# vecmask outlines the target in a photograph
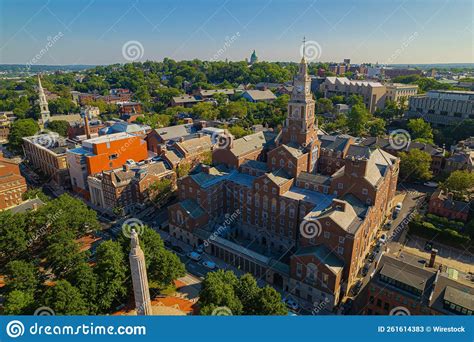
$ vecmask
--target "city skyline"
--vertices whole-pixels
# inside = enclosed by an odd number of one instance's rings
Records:
[[[290,3],[278,0],[240,2],[208,0],[198,4],[188,1],[165,1],[158,3],[146,1],[116,1],[112,7],[108,1],[79,1],[72,4],[61,1],[26,1],[19,2],[7,1],[0,5],[1,26],[0,31],[0,64],[64,65],[69,64],[97,65],[129,62],[123,52],[127,43],[137,42],[139,57],[133,61],[160,60],[166,57],[178,60],[190,60],[195,58],[203,60],[245,60],[255,48],[260,61],[299,61],[299,50],[303,36],[316,47],[315,61],[330,62],[350,58],[353,63],[374,62],[392,64],[472,63],[474,59],[472,24],[473,4],[468,1],[398,1],[381,3],[370,0],[359,2],[350,0],[334,3],[327,1],[298,1]]]

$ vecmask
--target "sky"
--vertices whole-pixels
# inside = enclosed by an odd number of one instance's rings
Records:
[[[199,59],[206,60],[242,60],[249,57],[254,48],[260,60],[273,61],[297,61],[301,58],[300,49],[303,37],[307,40],[307,48],[313,61],[336,62],[350,57],[352,63],[375,62],[389,64],[474,63],[474,1],[468,0],[145,0],[0,0],[0,64],[101,64],[124,63],[131,61],[160,60],[166,57],[181,60]]]

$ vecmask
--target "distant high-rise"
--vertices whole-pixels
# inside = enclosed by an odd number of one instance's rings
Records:
[[[41,82],[40,76],[38,73],[38,90],[39,102],[41,118],[40,117],[39,124],[42,129],[46,126],[50,119],[50,113],[47,100]]]
[[[151,303],[148,283],[145,260],[144,253],[140,247],[137,232],[133,229],[131,233],[131,248],[129,257],[131,272],[134,293],[136,312],[137,310],[137,315],[151,315],[152,313]]]
[[[254,64],[254,63],[258,62],[258,58],[254,49],[253,52],[250,58],[250,64]]]

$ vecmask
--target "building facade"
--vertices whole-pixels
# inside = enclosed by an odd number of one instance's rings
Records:
[[[310,90],[311,80],[308,76],[306,62],[303,57],[288,106],[288,116],[280,133],[262,132],[232,141],[228,147],[215,149],[213,153],[214,167],[203,167],[200,171],[178,180],[179,202],[169,207],[170,235],[194,246],[204,245],[207,252],[292,294],[316,304],[326,301],[329,310],[336,305],[354,282],[372,243],[376,238],[379,227],[390,212],[398,178],[399,160],[382,150],[348,144],[345,154],[334,152],[341,166],[328,175],[321,174],[319,161],[322,149],[314,114],[315,105]],[[315,228],[316,234],[306,233],[308,225]]]
[[[10,159],[4,158],[2,153],[0,151],[0,210],[1,210],[15,206],[22,202],[22,196],[27,190],[27,185],[24,177],[20,174],[19,163],[14,161]]]

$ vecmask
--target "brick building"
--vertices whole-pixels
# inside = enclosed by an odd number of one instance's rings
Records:
[[[213,150],[213,167],[203,167],[200,171],[178,180],[179,202],[169,207],[170,235],[194,246],[204,244],[207,252],[282,289],[316,304],[325,301],[330,309],[336,305],[355,280],[380,226],[391,209],[398,176],[399,162],[397,158],[381,150],[352,144],[350,138],[334,144],[344,153],[333,152],[340,166],[326,176],[320,173],[319,159],[326,159],[326,166],[332,156],[324,155],[330,144],[320,140],[314,114],[315,104],[310,89],[311,80],[308,75],[306,61],[302,59],[288,106],[288,116],[279,135],[269,132],[261,132],[235,140],[230,139],[226,147]],[[307,225],[313,226],[315,234],[306,234]]]
[[[20,174],[19,163],[10,159],[4,158],[2,153],[0,151],[0,210],[1,210],[15,206],[22,202],[22,196],[27,190],[27,185],[24,177]]]
[[[416,260],[404,260],[391,255],[384,254],[381,259],[374,274],[365,291],[366,302],[360,313],[371,315],[387,315],[393,310],[403,310],[412,315],[472,315],[474,311],[474,287],[457,272],[450,272],[445,268],[434,264],[436,255],[432,255],[433,264],[422,265]]]
[[[452,220],[468,221],[470,210],[470,203],[462,201],[454,200],[453,193],[447,193],[439,188],[438,190],[434,192],[430,198],[429,203],[429,212],[436,215],[440,216],[445,217]]]
[[[106,135],[82,141],[82,146],[67,151],[67,160],[72,187],[74,191],[82,195],[86,198],[89,198],[89,192],[87,180],[88,176],[122,167],[128,160],[139,162],[148,158],[148,153],[145,140],[138,136],[123,132]]]
[[[115,208],[123,208],[125,212],[129,212],[135,205],[146,203],[154,197],[155,193],[153,186],[155,183],[165,179],[171,180],[173,189],[175,187],[176,181],[175,173],[171,170],[167,169],[163,162],[153,162],[147,161],[140,163],[126,162],[122,168],[102,172],[94,175],[88,176],[87,180],[92,204],[106,211],[111,211]]]
[[[70,186],[70,181],[66,153],[68,148],[74,148],[75,144],[68,141],[56,133],[50,132],[48,133],[23,138],[23,147],[25,158],[31,165],[45,176],[61,186]]]

